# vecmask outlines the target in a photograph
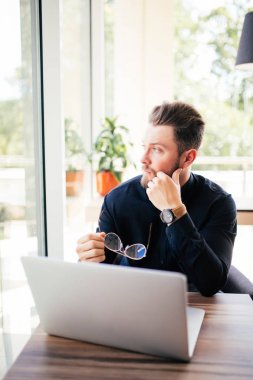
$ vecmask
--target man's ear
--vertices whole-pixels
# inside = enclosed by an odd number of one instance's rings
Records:
[[[191,149],[182,153],[180,160],[181,162],[180,168],[184,169],[192,165],[197,155],[197,153],[196,149]]]

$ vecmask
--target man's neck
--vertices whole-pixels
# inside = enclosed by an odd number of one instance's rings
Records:
[[[184,186],[188,181],[190,177],[191,173],[191,168],[189,167],[187,168],[182,170],[181,174],[180,172],[179,184],[180,182],[180,187]]]

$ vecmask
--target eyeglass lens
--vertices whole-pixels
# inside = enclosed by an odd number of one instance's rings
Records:
[[[120,239],[116,234],[112,233],[107,233],[105,237],[104,243],[107,248],[111,250],[116,251],[120,250],[122,248],[122,244]]]
[[[142,244],[134,244],[130,246],[126,247],[126,248],[123,252],[122,249],[122,243],[119,237],[114,233],[108,233],[105,237],[104,243],[106,248],[113,251],[123,254],[132,259],[138,260],[144,258],[146,255],[146,247]]]

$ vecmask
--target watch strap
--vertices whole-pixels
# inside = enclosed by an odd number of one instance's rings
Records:
[[[185,213],[186,215],[187,209],[186,211],[186,206],[182,203],[181,205],[175,208],[171,209],[171,210],[173,213],[176,219],[178,219],[184,215]]]

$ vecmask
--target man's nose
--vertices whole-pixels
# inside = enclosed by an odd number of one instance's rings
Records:
[[[145,164],[150,163],[149,151],[150,150],[146,149],[143,154],[141,158],[141,163]]]

